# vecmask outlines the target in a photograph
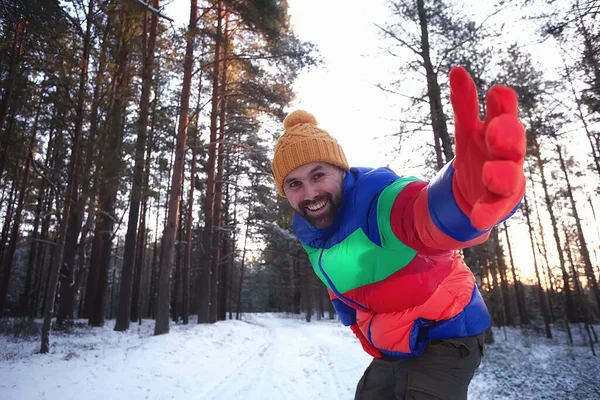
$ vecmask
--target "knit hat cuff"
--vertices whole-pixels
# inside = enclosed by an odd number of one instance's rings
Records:
[[[275,155],[272,170],[279,194],[285,196],[283,185],[285,177],[292,171],[300,166],[314,162],[325,162],[336,166],[346,171],[350,170],[344,153],[341,147],[335,140],[323,140],[323,138],[309,138],[301,141],[298,141],[279,150]]]

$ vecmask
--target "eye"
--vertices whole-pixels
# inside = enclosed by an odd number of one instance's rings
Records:
[[[288,187],[291,188],[295,188],[299,187],[300,182],[298,181],[293,181],[289,183],[288,182]]]
[[[313,179],[316,180],[317,180],[323,177],[325,175],[322,173],[317,173],[315,174]]]

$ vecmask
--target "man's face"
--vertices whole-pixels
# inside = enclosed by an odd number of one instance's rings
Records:
[[[330,164],[322,162],[313,162],[299,167],[290,172],[286,177],[283,184],[283,188],[287,199],[297,214],[319,229],[327,228],[332,224],[343,197],[343,189],[344,171]]]

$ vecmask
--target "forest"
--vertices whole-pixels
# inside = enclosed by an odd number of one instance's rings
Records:
[[[168,333],[173,324],[207,323],[240,318],[243,313],[278,312],[303,315],[306,320],[334,317],[334,309],[292,230],[293,209],[275,191],[270,166],[274,143],[282,132],[282,122],[295,98],[294,83],[301,74],[324,65],[320,48],[295,34],[287,0],[185,0],[189,21],[179,28],[159,0],[0,0],[0,333],[20,330],[30,321],[41,320],[40,353],[50,352],[50,331],[68,330],[76,320],[85,319],[92,328],[109,324],[117,331],[125,331],[144,320],[153,320],[155,336]],[[486,91],[496,82],[511,86],[518,93],[521,119],[527,131],[526,194],[515,217],[494,228],[487,243],[462,251],[466,262],[474,273],[496,327],[523,327],[550,339],[559,329],[573,344],[573,336],[581,334],[592,355],[597,353],[600,312],[600,231],[596,217],[600,185],[600,4],[598,0],[512,0],[497,2],[483,21],[461,14],[461,0],[387,0],[388,17],[377,24],[382,48],[397,65],[397,77],[379,85],[380,89],[402,100],[393,116],[398,128],[389,134],[398,151],[419,136],[416,166],[429,178],[454,157],[452,112],[449,104],[448,73],[453,66],[463,65],[474,78],[483,105]],[[552,45],[558,56],[551,65],[540,65],[522,42],[503,46],[494,39],[505,34],[502,24],[487,23],[510,8],[524,10],[520,17],[534,28],[536,37],[527,40]],[[518,240],[529,250],[527,265],[514,250]],[[409,78],[414,91],[403,90]]]

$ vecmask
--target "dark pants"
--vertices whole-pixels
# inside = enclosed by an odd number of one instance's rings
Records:
[[[466,400],[468,386],[476,370],[479,366],[483,355],[484,338],[482,334],[477,336],[442,340],[433,340],[420,356],[403,359],[393,359],[386,357],[379,359],[374,359],[364,373],[357,386],[355,400],[423,400],[427,399],[458,400]]]

